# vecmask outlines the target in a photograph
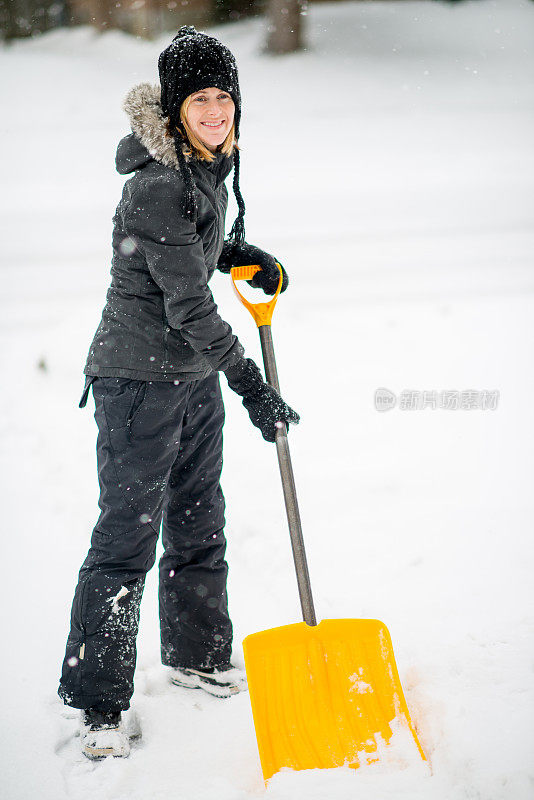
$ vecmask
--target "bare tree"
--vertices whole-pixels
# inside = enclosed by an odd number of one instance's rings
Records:
[[[272,54],[283,54],[293,52],[302,48],[303,44],[303,27],[302,23],[305,0],[268,0],[267,7],[268,33],[266,51]]]
[[[43,32],[59,25],[68,24],[68,12],[66,0],[0,0],[0,39],[8,39],[19,37],[30,36],[37,32]]]

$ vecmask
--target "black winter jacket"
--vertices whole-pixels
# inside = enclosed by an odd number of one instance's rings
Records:
[[[227,198],[224,182],[232,167],[232,160],[219,154],[214,162],[190,161],[197,192],[198,217],[195,224],[182,217],[182,196],[184,189],[172,138],[167,133],[161,111],[159,87],[141,83],[128,94],[124,106],[130,117],[133,132],[119,142],[116,160],[117,170],[122,174],[135,173],[126,183],[114,219],[111,283],[101,321],[90,349],[84,372],[88,376],[123,377],[141,380],[187,381],[204,378],[215,370],[223,370],[243,360],[243,349],[230,327],[219,315],[208,284],[222,249]]]

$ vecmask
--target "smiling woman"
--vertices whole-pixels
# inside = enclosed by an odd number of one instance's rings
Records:
[[[160,87],[144,83],[129,91],[124,104],[133,131],[119,142],[116,161],[118,172],[128,176],[114,219],[112,277],[106,304],[84,368],[87,379],[80,406],[84,406],[92,384],[99,435],[97,444],[101,511],[76,588],[59,693],[67,704],[83,710],[80,743],[87,758],[126,757],[131,747],[120,714],[128,708],[133,690],[139,610],[146,572],[152,567],[161,525],[164,551],[160,564],[160,608],[161,656],[171,683],[225,697],[247,688],[243,672],[231,664],[232,626],[227,607],[223,492],[220,486],[224,409],[218,375],[222,371],[266,440],[274,442],[278,423],[298,422],[298,416],[265,380],[219,313],[208,283],[217,268],[224,272],[245,264],[260,264],[253,284],[274,295],[281,275],[273,256],[244,242],[244,203],[239,186],[239,129],[241,102],[236,63],[232,54],[219,40],[185,26],[159,57]],[[224,181],[233,168],[238,215],[225,243],[224,224],[228,195]]]
[[[213,153],[221,146],[221,151],[228,155],[233,151],[235,143],[235,130],[234,126],[235,104],[229,94],[213,86],[189,96],[184,102],[180,110],[180,118],[189,140],[194,147],[201,152],[206,148]]]

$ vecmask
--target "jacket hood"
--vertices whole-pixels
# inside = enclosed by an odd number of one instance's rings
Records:
[[[119,143],[116,156],[116,169],[121,174],[127,174],[141,168],[153,160],[179,171],[179,164],[173,137],[167,131],[168,118],[163,115],[161,104],[161,93],[160,86],[147,83],[142,83],[131,89],[125,97],[123,107],[129,117],[132,133],[122,139]],[[222,180],[230,173],[234,160],[218,153],[213,162],[201,162],[202,166]]]

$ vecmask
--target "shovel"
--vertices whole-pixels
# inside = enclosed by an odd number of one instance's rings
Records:
[[[406,756],[427,761],[408,712],[395,660],[390,635],[384,623],[371,619],[326,619],[317,623],[313,602],[285,423],[280,425],[275,438],[303,618],[303,622],[279,627],[248,635],[243,642],[246,669],[256,735],[265,782],[282,768],[298,770],[347,766],[355,768],[376,762],[406,766]],[[238,290],[237,281],[251,279],[260,266],[232,267],[231,274],[234,288],[240,300],[250,312],[258,326],[267,381],[280,392],[271,331],[272,314],[282,286],[282,272],[276,293],[269,302],[252,304]]]

